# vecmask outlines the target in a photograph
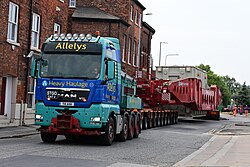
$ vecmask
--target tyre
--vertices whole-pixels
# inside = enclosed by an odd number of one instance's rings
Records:
[[[41,138],[44,143],[52,143],[56,141],[57,135],[55,134],[42,132],[40,134]]]
[[[101,136],[101,141],[103,142],[100,142],[104,145],[112,145],[113,141],[114,141],[115,131],[114,121],[112,117],[109,117],[108,123],[107,124],[105,128],[105,134]]]
[[[178,113],[176,113],[175,116],[176,121],[175,122],[177,125],[178,121]]]
[[[132,139],[134,135],[135,125],[134,117],[131,115],[130,117],[129,126],[128,139],[131,140]]]
[[[147,123],[148,121],[147,125],[147,129],[148,129],[152,128],[153,124],[152,122],[153,122],[151,118],[147,118]]]
[[[141,125],[140,121],[141,123],[140,118],[137,114],[135,117],[135,122],[134,135],[133,137],[136,138],[138,138],[140,133],[140,123]]]
[[[168,123],[168,118],[166,113],[164,116],[164,125],[165,127]]]
[[[148,122],[147,117],[143,117],[143,120],[142,123],[143,121],[142,125],[142,129],[145,130],[148,128]]]
[[[155,121],[157,121],[156,117],[153,117],[152,122],[152,126],[153,128],[157,126],[157,122]]]
[[[128,120],[126,116],[124,116],[123,121],[124,121],[123,126],[121,133],[117,135],[117,140],[122,142],[126,141],[126,140],[128,136],[128,129],[129,125],[128,124]]]
[[[171,113],[168,113],[168,125],[171,125]]]

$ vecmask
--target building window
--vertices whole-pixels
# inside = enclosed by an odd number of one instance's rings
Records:
[[[54,23],[54,33],[56,34],[60,34],[61,33],[61,29],[60,24],[56,23]]]
[[[33,13],[32,28],[32,36],[31,43],[31,47],[36,48],[38,48],[39,44],[40,30],[40,16],[38,14],[34,13]]]
[[[142,27],[141,24],[141,18],[142,14],[140,12],[139,14],[138,22],[140,29]]]
[[[131,4],[130,13],[130,20],[133,21],[133,6]]]
[[[11,2],[9,4],[9,9],[8,26],[8,34],[7,39],[13,42],[17,42],[17,34],[18,22],[18,18],[19,6]]]
[[[138,25],[138,11],[136,9],[135,16],[135,24]]]
[[[123,62],[127,62],[125,60],[126,46],[126,35],[124,35],[123,38],[123,46],[122,59]]]
[[[76,6],[76,0],[69,0],[69,7],[71,7],[75,8]]]
[[[132,64],[130,63],[131,49],[131,40],[132,42],[131,38],[129,38],[128,51],[128,64]]]
[[[136,66],[136,41],[134,41],[133,48],[133,65]]]

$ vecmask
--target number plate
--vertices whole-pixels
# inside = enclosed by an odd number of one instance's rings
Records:
[[[60,102],[60,106],[74,106],[74,103],[72,102]]]

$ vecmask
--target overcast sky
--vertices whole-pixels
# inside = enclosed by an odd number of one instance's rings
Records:
[[[161,65],[165,65],[165,56],[168,54],[179,54],[179,56],[167,56],[167,65],[184,65],[195,66],[201,64],[210,65],[212,71],[221,76],[230,75],[228,76],[233,77],[242,84],[245,80],[248,86],[250,83],[250,0],[139,0],[146,8],[143,14],[152,13],[152,15],[143,15],[143,21],[145,21],[154,28],[156,32],[153,37],[152,44],[152,53],[154,61],[154,66],[159,66],[159,54],[160,42],[168,42],[168,44],[162,44],[161,55]]]

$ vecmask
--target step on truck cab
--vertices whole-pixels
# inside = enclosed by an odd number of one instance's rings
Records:
[[[110,146],[115,138],[121,141],[139,136],[140,130],[140,111],[142,104],[141,99],[135,96],[136,90],[136,81],[121,71],[120,52],[119,40],[115,38],[103,37],[93,37],[89,34],[86,35],[82,34],[59,34],[61,35],[54,34],[43,43],[40,56],[32,56],[31,74],[36,80],[36,89],[35,100],[36,98],[35,124],[40,126],[39,130],[43,142],[54,142],[58,135],[63,135],[68,139],[72,139],[84,135],[92,135],[99,136],[102,144]]]

